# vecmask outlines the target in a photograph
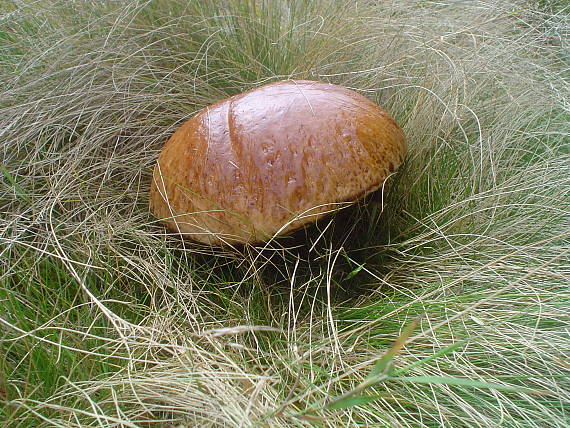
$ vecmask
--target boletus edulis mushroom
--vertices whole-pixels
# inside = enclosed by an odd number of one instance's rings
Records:
[[[152,213],[171,230],[198,242],[216,245],[248,243],[260,243],[302,227],[333,211],[340,204],[355,201],[378,189],[389,175],[402,163],[407,148],[403,132],[387,112],[362,95],[341,86],[307,80],[287,80],[268,84],[221,101],[205,108],[188,120],[170,137],[159,156],[151,184],[150,205]]]

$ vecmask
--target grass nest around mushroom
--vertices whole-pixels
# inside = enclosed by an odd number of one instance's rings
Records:
[[[7,0],[0,5],[0,421],[7,426],[230,426],[567,427],[570,397],[568,207],[570,184],[568,145],[570,116],[568,11],[563,2],[478,0],[429,2],[273,1],[92,0]],[[387,109],[404,130],[408,144],[407,160],[376,194],[282,240],[230,249],[188,242],[166,232],[148,210],[151,173],[164,142],[190,116],[213,103],[267,83],[288,79],[321,81],[346,86]]]

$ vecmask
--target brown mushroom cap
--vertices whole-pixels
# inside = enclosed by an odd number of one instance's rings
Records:
[[[366,98],[344,87],[314,81],[288,80],[269,84],[221,101],[205,108],[183,124],[171,137],[163,148],[154,171],[150,197],[150,209],[168,228],[196,241],[218,245],[225,243],[258,243],[301,227],[329,213],[340,203],[354,201],[379,188],[389,174],[396,170],[403,160],[406,150],[405,135],[388,113]]]

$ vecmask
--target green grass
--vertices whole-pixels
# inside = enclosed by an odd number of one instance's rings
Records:
[[[3,1],[0,17],[0,424],[8,426],[213,426],[567,427],[570,419],[570,356],[569,160],[568,10],[564,2],[498,1],[383,2],[243,0],[186,2],[181,0],[95,1]],[[153,167],[162,145],[177,126],[205,105],[267,82],[287,78],[322,80],[351,87],[387,108],[405,131],[410,146],[406,162],[378,195],[268,246],[215,249],[170,237],[148,211],[148,191]]]

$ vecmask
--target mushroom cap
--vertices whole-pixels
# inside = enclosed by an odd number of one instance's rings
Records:
[[[378,189],[387,177],[402,163],[407,148],[403,132],[389,114],[364,96],[341,86],[313,81],[287,80],[268,84],[221,101],[205,108],[181,125],[164,146],[154,170],[150,196],[150,211],[171,230],[195,241],[216,245],[243,243],[260,243],[304,226],[329,213],[341,204],[354,201]]]

